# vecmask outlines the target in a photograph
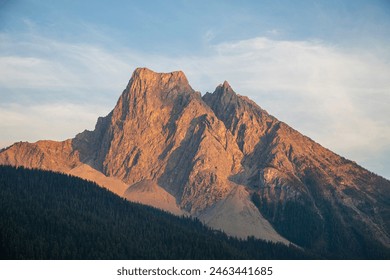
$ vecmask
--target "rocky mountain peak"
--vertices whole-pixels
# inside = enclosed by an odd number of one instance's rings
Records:
[[[224,100],[229,99],[236,97],[236,93],[235,92],[227,81],[224,81],[222,84],[218,85],[213,94],[215,94],[221,98],[223,97]]]
[[[213,93],[207,92],[202,98],[205,103],[213,110],[216,115],[220,118],[219,115],[224,114],[228,114],[232,113],[232,106],[235,107],[239,101],[239,99],[237,95],[227,81],[224,81],[224,83],[217,86]]]
[[[188,83],[188,81],[185,75],[182,71],[175,71],[167,73],[161,73],[155,72],[145,67],[141,67],[143,68],[136,68],[132,75],[132,79],[139,79],[144,81],[148,81],[157,80],[159,79],[163,81],[168,80],[169,82],[173,82],[177,81],[181,82]]]
[[[113,111],[113,121],[138,118],[143,121],[150,119],[151,115],[167,116],[173,107],[179,107],[180,104],[184,105],[190,98],[199,98],[199,94],[194,91],[189,84],[187,79],[182,71],[178,71],[166,73],[161,73],[155,72],[147,68],[137,68],[133,73],[131,78],[126,88],[119,99]]]
[[[229,88],[231,89],[230,83],[229,85],[228,81],[225,80],[222,85],[222,88],[226,89],[230,89]]]
[[[73,139],[61,142],[45,141],[34,143],[20,143],[0,152],[0,164],[16,165],[60,171],[95,181],[127,199],[141,202],[176,213],[187,213],[199,218],[213,228],[222,229],[231,235],[243,237],[252,236],[274,241],[285,242],[291,241],[300,246],[333,254],[348,252],[364,252],[365,248],[380,246],[390,247],[390,182],[336,155],[273,117],[248,98],[235,93],[227,81],[217,87],[213,93],[207,93],[202,97],[190,87],[184,72],[158,73],[146,68],[137,68],[111,113],[99,119],[94,131],[85,131]]]
[[[182,71],[177,71],[166,73],[161,73],[155,72],[147,68],[137,68],[133,73],[131,78],[125,91],[132,91],[144,93],[150,91],[161,91],[165,92],[174,89],[179,92],[192,92],[193,90],[190,86],[187,79],[185,75]]]

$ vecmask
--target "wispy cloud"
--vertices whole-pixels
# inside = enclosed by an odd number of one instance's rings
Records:
[[[94,105],[63,103],[36,104],[28,106],[13,103],[6,106],[0,106],[1,126],[2,135],[0,138],[0,146],[5,147],[17,141],[26,141],[33,142],[44,139],[58,140],[62,140],[74,137],[76,132],[81,132],[86,129],[93,130],[97,115],[106,115],[106,110],[102,106]]]
[[[10,88],[41,88],[46,89],[99,88],[110,89],[114,86],[118,86],[123,80],[129,70],[126,62],[120,59],[121,54],[114,55],[101,48],[93,45],[83,44],[71,44],[34,36],[22,38],[27,41],[12,41],[3,34],[0,46],[1,51],[7,50],[7,54],[0,57],[0,85]]]
[[[0,115],[2,119],[0,129],[4,132],[0,138],[0,145],[21,139],[29,140],[43,138],[60,139],[70,137],[85,128],[92,128],[97,116],[106,114],[114,105],[135,67],[144,66],[160,71],[184,70],[194,88],[203,92],[213,90],[216,85],[227,79],[238,93],[247,95],[271,113],[327,147],[370,168],[374,168],[380,173],[390,177],[390,171],[382,154],[390,152],[390,79],[390,59],[360,50],[347,50],[318,41],[282,41],[261,38],[211,45],[203,55],[174,57],[161,54],[142,53],[127,49],[112,50],[89,44],[71,44],[40,37],[31,37],[12,40],[4,35],[0,35]],[[37,104],[25,104],[26,91],[38,92],[46,97]],[[52,128],[51,122],[57,122],[56,129]]]

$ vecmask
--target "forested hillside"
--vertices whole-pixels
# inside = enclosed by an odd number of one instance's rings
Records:
[[[198,221],[184,217],[180,218],[150,207],[129,202],[90,182],[67,175],[46,171],[0,166],[0,259],[7,259],[307,259],[313,256],[293,247],[261,241],[251,238],[246,241],[238,240],[207,228]]]

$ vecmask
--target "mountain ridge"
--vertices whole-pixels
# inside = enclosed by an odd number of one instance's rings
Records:
[[[218,222],[218,228],[232,229],[229,219],[224,213],[234,209],[242,218],[249,213],[244,209],[256,209],[256,217],[247,222],[248,234],[242,234],[244,226],[228,234],[243,237],[250,236],[254,232],[249,230],[251,222],[260,229],[262,224],[270,223],[272,234],[256,231],[256,237],[274,241],[288,240],[301,246],[337,253],[343,242],[351,239],[354,246],[359,247],[359,240],[363,237],[365,245],[371,239],[386,247],[390,247],[390,220],[389,197],[390,182],[325,148],[272,116],[248,98],[235,93],[227,81],[218,86],[214,92],[203,95],[193,90],[183,72],[156,73],[146,68],[137,68],[114,108],[106,117],[99,118],[94,131],[85,131],[68,140],[61,142],[38,142],[34,144],[18,143],[0,153],[0,163],[47,169],[69,173],[76,168],[89,170],[92,177],[99,178],[105,177],[105,184],[118,194],[141,189],[133,187],[141,181],[153,182],[171,196],[167,209],[180,209],[196,217],[207,217],[204,221],[216,221],[216,217],[225,217]],[[233,194],[245,189],[249,196],[244,203]],[[341,236],[336,246],[331,244],[335,233]],[[147,203],[156,205],[160,202],[148,199]],[[159,193],[159,187],[149,188]],[[127,188],[122,185],[114,180],[120,180]]]

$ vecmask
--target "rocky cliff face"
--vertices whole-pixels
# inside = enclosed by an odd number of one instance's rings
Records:
[[[223,121],[226,127],[232,134],[243,155],[241,163],[244,170],[242,174],[237,174],[231,178],[246,186],[252,193],[252,198],[263,214],[283,236],[300,245],[332,252],[337,255],[342,247],[349,243],[348,249],[357,254],[373,239],[388,247],[390,246],[389,232],[390,220],[390,182],[362,168],[355,163],[337,155],[273,117],[247,98],[235,94],[226,81],[212,93],[207,94],[202,98],[213,110],[219,119]]]
[[[156,73],[145,68],[139,68],[134,73],[113,110],[105,118],[99,118],[94,131],[84,131],[73,139],[62,142],[42,141],[35,143],[17,143],[0,153],[0,163],[47,169],[69,173],[85,178],[92,179],[126,198],[159,207],[177,214],[188,214],[198,217],[213,227],[224,230],[231,235],[246,237],[252,235],[260,238],[287,243],[291,241],[301,246],[321,250],[331,254],[339,254],[339,248],[350,250],[344,243],[349,241],[358,253],[369,245],[390,247],[390,182],[333,153],[276,119],[247,98],[236,94],[226,81],[213,92],[202,96],[193,90],[182,72]]]

